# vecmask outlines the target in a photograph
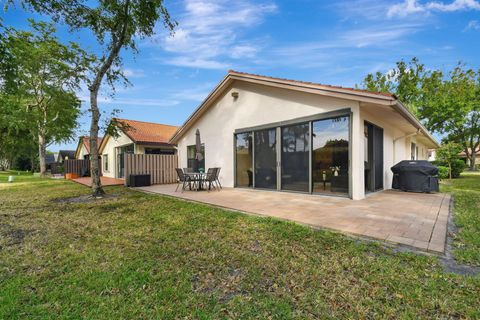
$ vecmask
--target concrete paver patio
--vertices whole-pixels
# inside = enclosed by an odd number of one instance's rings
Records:
[[[225,188],[219,192],[193,191],[175,192],[176,185],[155,185],[136,189],[205,203],[250,213],[280,218],[294,221],[315,227],[328,228],[355,235],[371,237],[377,239],[406,245],[434,252],[444,252],[450,203],[450,194],[430,194],[411,193],[388,190],[369,195],[366,199],[355,201],[344,198],[330,197],[315,195],[257,190]]]

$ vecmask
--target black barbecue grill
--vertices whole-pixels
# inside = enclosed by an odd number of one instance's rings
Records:
[[[412,161],[406,160],[398,163],[391,168],[394,175],[393,177],[392,188],[404,191],[417,192],[425,192],[427,193],[439,191],[438,176],[438,168],[427,161],[423,160],[418,160]]]

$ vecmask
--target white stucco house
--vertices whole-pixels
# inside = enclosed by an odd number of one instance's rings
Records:
[[[102,158],[102,174],[107,177],[125,179],[124,157],[122,155],[126,153],[139,154],[176,154],[175,146],[169,143],[169,140],[179,127],[169,125],[140,121],[124,119],[114,119],[113,124],[118,127],[115,135],[106,134],[99,147],[99,153]]]
[[[81,160],[88,159],[89,159],[90,155],[90,143],[89,136],[83,136],[79,138],[79,141],[77,147],[75,151],[75,159]],[[97,141],[97,145],[98,147],[101,143],[103,138],[102,137],[98,137]]]
[[[225,78],[221,81],[172,137],[169,143],[177,145],[179,167],[188,167],[194,157],[195,131],[199,129],[204,149],[205,168],[221,167],[220,178],[222,185],[229,187],[253,188],[343,196],[358,199],[364,198],[368,193],[390,188],[392,181],[391,167],[401,160],[416,159],[427,159],[429,149],[436,149],[439,145],[427,130],[405,107],[396,97],[390,94],[297,81],[229,71]]]

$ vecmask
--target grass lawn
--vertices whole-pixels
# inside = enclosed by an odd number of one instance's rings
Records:
[[[459,229],[455,237],[454,242],[455,249],[454,254],[456,259],[463,262],[474,265],[480,265],[480,173],[464,172],[460,178],[445,182],[441,188],[443,192],[451,192],[454,197],[454,221]]]
[[[58,203],[54,199],[78,196],[90,192],[87,188],[71,182],[19,176],[14,184],[6,184],[6,174],[0,173],[0,319],[28,319],[89,318],[102,319],[245,318],[297,319],[314,318],[480,318],[480,276],[470,277],[445,273],[436,258],[408,253],[397,253],[373,243],[367,244],[333,232],[317,231],[289,222],[251,216],[169,198],[139,193],[120,187],[108,187],[107,191],[121,196],[92,203]],[[470,242],[464,227],[460,240],[469,253],[479,249]],[[479,192],[455,185],[455,192]],[[468,199],[457,199],[457,208]],[[467,209],[457,217],[469,215]],[[477,185],[480,175],[472,178]],[[464,254],[465,259],[475,254]]]

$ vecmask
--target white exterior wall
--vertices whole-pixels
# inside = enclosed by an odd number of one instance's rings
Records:
[[[116,158],[117,160],[116,152],[116,148],[134,143],[129,137],[122,132],[119,132],[119,137],[115,138],[107,136],[103,139],[108,139],[101,153],[102,159],[102,174],[107,177],[116,178],[117,176],[117,169]],[[108,170],[105,170],[104,165],[104,158],[108,156]]]
[[[411,160],[411,142],[416,143],[419,150],[417,160],[428,160],[428,148],[423,144],[417,141],[416,136],[405,137],[413,131],[406,132],[394,127],[390,124],[385,122],[381,117],[376,116],[372,113],[368,112],[368,107],[363,107],[361,110],[361,134],[362,138],[360,141],[361,146],[360,150],[362,155],[364,154],[363,123],[367,121],[383,129],[384,169],[384,175],[383,183],[384,189],[391,189],[393,176],[391,169],[392,166],[403,160]],[[363,182],[360,188],[364,190],[364,175],[360,178]],[[360,163],[362,173],[364,169],[364,162],[362,160]]]
[[[368,107],[363,107],[361,110],[361,135],[362,139],[360,139],[362,159],[364,159],[365,142],[364,139],[364,126],[365,121],[369,122],[383,129],[383,168],[384,172],[383,177],[383,189],[391,189],[393,177],[391,167],[402,160],[410,160],[410,142],[408,142],[408,150],[406,146],[405,138],[402,138],[410,132],[405,132],[398,129],[385,122],[381,117],[376,116],[372,113],[368,112]],[[360,188],[365,193],[365,188],[364,175],[362,175],[362,183]],[[359,164],[361,168],[361,172],[364,172],[364,161],[360,161]],[[394,142],[398,137],[399,139]]]
[[[202,142],[205,146],[205,168],[216,167],[221,167],[220,178],[222,185],[229,187],[234,187],[234,134],[235,130],[315,115],[342,109],[350,108],[352,112],[351,125],[352,132],[351,137],[351,191],[352,199],[361,199],[365,197],[364,166],[364,121],[371,122],[384,130],[384,189],[391,188],[393,176],[390,168],[400,160],[410,160],[410,141],[416,141],[414,137],[402,138],[393,143],[396,138],[405,136],[413,131],[405,132],[388,124],[380,117],[368,112],[368,107],[360,106],[359,102],[341,99],[241,82],[237,82],[206,111],[182,137],[178,143],[179,168],[187,167],[187,146],[195,144],[195,131],[199,128]],[[419,143],[419,159],[426,159],[428,155],[427,147]],[[233,91],[240,93],[235,101],[231,94]]]
[[[84,144],[82,142],[80,149],[78,153],[77,159],[82,160],[83,160],[86,155],[89,155],[89,153],[86,148]]]
[[[358,122],[359,117],[358,113],[359,105],[357,101],[344,100],[288,90],[257,85],[241,82],[237,82],[204,114],[183,136],[178,143],[179,167],[187,167],[187,145],[195,145],[195,130],[200,129],[201,139],[205,146],[205,168],[216,167],[221,167],[220,178],[222,185],[229,187],[234,187],[234,131],[239,129],[294,119],[347,108],[351,108],[353,112],[352,126],[354,131],[360,130]],[[358,166],[352,166],[353,185],[352,190],[353,199],[362,197],[355,180],[364,174],[358,171]],[[236,100],[230,95],[233,91],[238,92],[239,96]],[[353,137],[352,146],[356,144],[357,137]],[[354,151],[354,162],[357,158]]]

